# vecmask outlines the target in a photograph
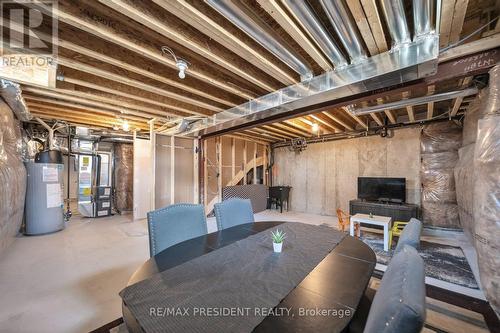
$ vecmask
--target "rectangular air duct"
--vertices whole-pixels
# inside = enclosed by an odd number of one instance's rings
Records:
[[[404,44],[388,52],[373,56],[358,64],[352,64],[346,67],[325,73],[302,82],[273,92],[192,124],[183,135],[196,136],[207,136],[243,126],[249,122],[260,121],[286,113],[290,111],[307,107],[311,109],[325,103],[372,91],[423,78],[435,74],[438,62],[439,44],[438,34],[429,34],[412,42]]]

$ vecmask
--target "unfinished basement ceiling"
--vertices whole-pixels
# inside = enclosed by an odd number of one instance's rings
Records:
[[[45,88],[23,85],[23,96],[32,114],[46,120],[62,120],[72,124],[117,130],[125,120],[129,123],[132,130],[149,131],[149,120],[156,119],[153,129],[166,129],[175,125],[180,118],[210,116],[301,81],[301,74],[254,38],[243,31],[206,2],[195,0],[117,0],[81,1],[59,0],[58,13],[59,23],[57,81],[54,88]],[[298,20],[299,16],[291,7],[290,1],[276,0],[243,0],[232,2],[297,58],[316,76],[337,67],[336,63],[304,22]],[[272,142],[291,138],[317,135],[312,129],[317,123],[322,133],[335,133],[381,125],[385,113],[355,117],[344,108],[334,108],[302,117],[267,124],[232,134],[244,138]],[[388,51],[395,41],[394,32],[384,18],[382,1],[353,0],[345,2],[345,15],[341,19],[351,23],[356,35],[360,37],[358,53],[369,57]],[[498,15],[494,0],[447,0],[443,2],[440,30],[440,47],[445,47],[458,41]],[[452,109],[462,112],[470,98],[465,98],[458,104],[454,100],[435,103],[431,114],[428,107],[423,105],[391,111],[387,116],[391,124],[438,116]],[[471,77],[467,82],[453,81],[397,94],[389,93],[377,100],[367,100],[351,106],[357,108],[453,89],[461,89],[474,83]],[[355,57],[344,45],[324,6],[328,1],[297,2],[310,9],[335,46],[346,60]],[[172,57],[163,55],[160,48],[165,45],[173,50],[177,56],[189,62],[186,79],[180,80]],[[413,21],[412,1],[402,1],[409,32],[413,36],[415,32]],[[499,24],[493,24],[481,32],[484,37],[500,32]],[[40,36],[48,38],[49,26],[42,26]],[[479,34],[467,40],[467,42],[480,38]]]

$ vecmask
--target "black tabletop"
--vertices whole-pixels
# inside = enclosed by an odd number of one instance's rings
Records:
[[[346,236],[323,261],[322,260],[299,285],[283,299],[274,312],[268,316],[255,328],[254,332],[308,331],[321,332],[340,332],[347,326],[353,315],[365,290],[375,266],[376,260],[375,254],[366,244],[350,236]],[[157,273],[161,272],[249,236],[274,227],[285,222],[276,222],[259,222],[241,225],[191,239],[168,248],[148,260],[133,274],[128,283],[130,285],[148,278]],[[124,320],[130,332],[143,332],[134,317],[124,303],[122,306]]]

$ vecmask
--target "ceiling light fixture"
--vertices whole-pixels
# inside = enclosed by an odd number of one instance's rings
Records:
[[[124,120],[123,124],[122,125],[122,129],[126,132],[128,132],[130,128],[130,126],[127,120]]]
[[[166,54],[170,54],[176,63],[176,67],[180,70],[179,71],[178,75],[180,79],[184,79],[186,75],[186,72],[188,68],[189,62],[181,58],[177,58],[177,57],[174,52],[170,48],[166,46],[161,46],[161,50],[164,55]]]
[[[313,123],[312,126],[312,131],[314,132],[318,132],[319,130],[319,125],[317,123]]]

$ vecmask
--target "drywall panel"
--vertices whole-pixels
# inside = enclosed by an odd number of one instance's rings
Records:
[[[357,177],[364,176],[403,177],[407,179],[407,202],[420,204],[420,148],[420,127],[396,130],[393,138],[383,138],[376,136],[311,144],[302,153],[296,153],[286,148],[279,148],[275,150],[273,173],[273,185],[287,185],[292,186],[291,197],[291,209],[295,211],[331,215],[335,215],[338,207],[348,212],[348,201],[357,197]]]
[[[135,138],[134,141],[134,175],[133,198],[133,213],[134,219],[142,219],[146,218],[148,212],[154,210],[154,204],[152,198],[153,184],[152,161],[152,149],[150,140]]]

